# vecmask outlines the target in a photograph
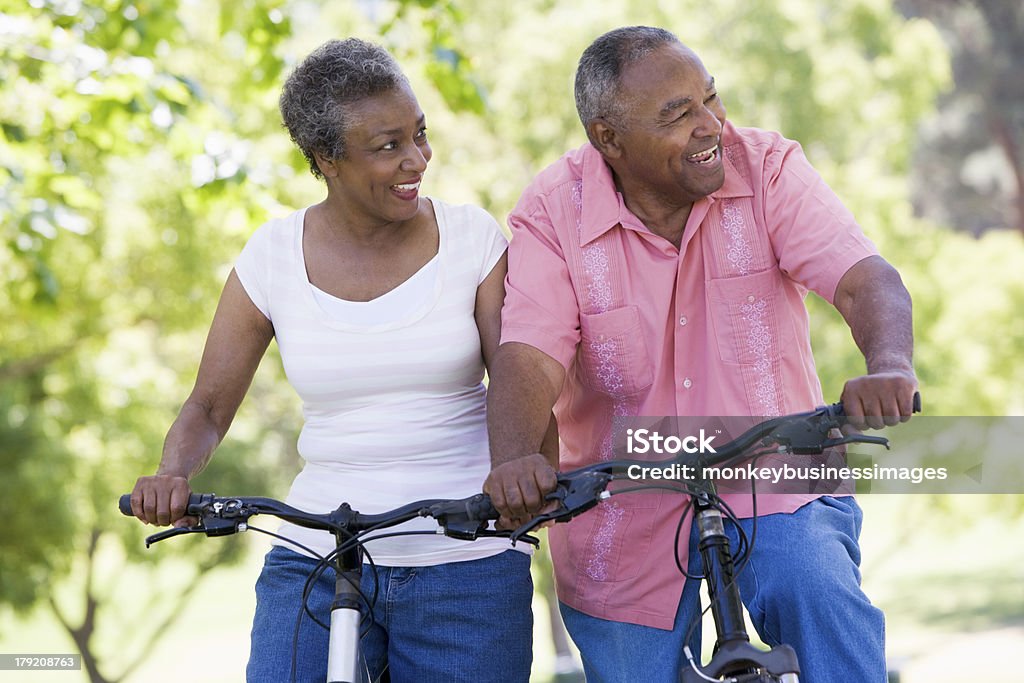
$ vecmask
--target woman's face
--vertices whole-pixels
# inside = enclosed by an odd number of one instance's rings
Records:
[[[432,154],[427,138],[425,117],[408,85],[403,84],[393,90],[362,100],[347,107],[350,124],[345,136],[346,158],[334,161],[337,174],[328,177],[329,185],[342,196],[351,209],[372,220],[387,222],[399,222],[413,218],[418,212],[420,183]]]

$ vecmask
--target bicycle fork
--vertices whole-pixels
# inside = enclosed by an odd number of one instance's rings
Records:
[[[752,680],[748,677],[758,671],[772,678],[757,678],[782,683],[799,683],[799,667],[794,649],[787,645],[779,645],[766,653],[750,644],[742,608],[738,585],[735,581],[735,567],[721,512],[712,506],[706,496],[698,496],[694,503],[695,516],[699,537],[698,547],[701,557],[717,638],[712,659],[700,672],[685,664],[681,670],[679,683],[698,683],[709,680],[728,681],[735,676],[745,676],[741,680]]]

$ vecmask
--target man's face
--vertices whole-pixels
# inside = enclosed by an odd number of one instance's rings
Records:
[[[718,190],[725,180],[719,138],[727,115],[716,91],[714,81],[696,55],[677,42],[662,46],[622,72],[620,98],[628,113],[614,125],[621,155],[614,167],[617,173],[624,176],[624,187],[638,187],[641,191],[657,196],[671,205],[688,205]]]

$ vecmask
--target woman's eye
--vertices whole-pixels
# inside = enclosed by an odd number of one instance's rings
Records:
[[[428,128],[424,127],[418,131],[417,135],[417,139],[425,139],[427,136],[427,129]]]
[[[381,149],[384,151],[392,151],[397,149],[397,144],[395,141],[391,141],[383,146]]]

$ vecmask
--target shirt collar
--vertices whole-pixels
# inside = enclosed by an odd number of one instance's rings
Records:
[[[617,225],[630,229],[648,231],[642,222],[627,208],[621,195],[617,190],[611,170],[598,151],[588,142],[583,149],[581,208],[581,244],[587,244]],[[725,167],[725,181],[720,189],[695,203],[696,206],[702,202],[712,203],[718,199],[741,197],[753,197],[753,192],[749,184],[736,169],[723,149],[723,163]]]

